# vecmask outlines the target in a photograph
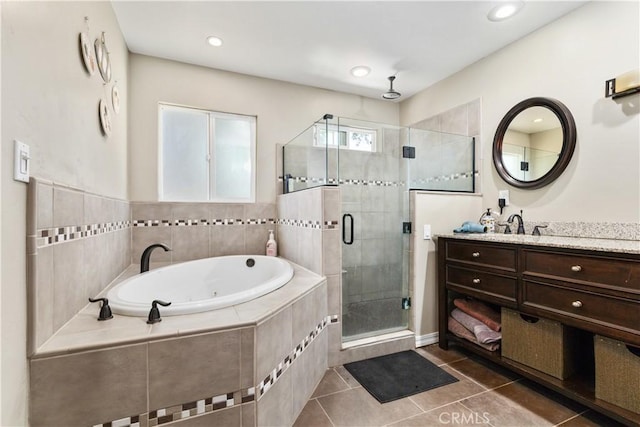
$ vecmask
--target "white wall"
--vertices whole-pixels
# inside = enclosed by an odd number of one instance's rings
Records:
[[[604,81],[640,66],[640,4],[636,2],[591,2],[571,13],[402,102],[400,109],[401,124],[413,123],[474,99],[482,97],[481,139],[483,144],[481,163],[483,207],[497,207],[497,191],[509,188],[511,201],[507,214],[523,208],[525,220],[640,222],[640,94],[614,101],[604,98]],[[543,96],[559,99],[571,110],[577,125],[577,146],[573,159],[561,177],[552,184],[537,190],[519,190],[509,186],[498,176],[492,163],[491,152],[493,137],[499,122],[510,108],[525,98]]]
[[[257,116],[257,185],[256,198],[258,202],[274,202],[276,195],[276,145],[288,142],[328,112],[337,116],[396,124],[399,119],[399,105],[395,103],[277,81],[206,68],[132,53],[130,57],[130,118],[129,129],[130,151],[130,196],[133,201],[157,201],[157,177],[158,103],[163,102],[233,113]]]
[[[31,146],[31,175],[113,197],[127,198],[127,50],[109,2],[2,2],[2,134],[1,202],[2,206],[2,271],[1,344],[2,348],[1,385],[2,397],[0,426],[21,426],[27,424],[27,407],[28,379],[26,352],[26,184],[13,181],[13,140],[18,139]],[[111,86],[104,86],[98,73],[91,77],[85,71],[79,47],[79,32],[86,30],[84,16],[89,16],[90,35],[93,39],[105,30],[112,63],[113,80],[117,80],[122,98],[120,114],[114,117],[113,134],[107,139],[102,136],[98,116],[98,100],[109,95]]]

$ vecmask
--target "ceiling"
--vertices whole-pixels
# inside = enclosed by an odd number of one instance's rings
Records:
[[[581,1],[528,1],[515,17],[499,22],[488,21],[487,14],[498,1],[229,1],[134,1],[112,0],[113,7],[130,52],[240,73],[377,98],[389,88],[388,75],[398,75],[393,88],[402,93],[401,101],[543,26],[585,3]],[[372,71],[367,77],[355,78],[349,72],[356,65],[367,65]],[[216,48],[206,44],[206,36],[214,35],[223,39],[224,45]]]

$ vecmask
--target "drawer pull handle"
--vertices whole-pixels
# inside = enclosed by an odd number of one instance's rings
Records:
[[[478,252],[473,252],[472,255],[472,257],[476,258],[480,257],[480,253]]]
[[[575,265],[571,267],[571,270],[574,272],[578,272],[582,271],[582,267],[579,265]]]
[[[578,308],[582,307],[582,305],[583,305],[581,301],[577,300],[578,301],[573,301],[572,304],[573,307]]]
[[[471,281],[475,284],[478,284],[482,281],[478,278],[475,278]]]

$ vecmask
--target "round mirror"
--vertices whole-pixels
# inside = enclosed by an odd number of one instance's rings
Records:
[[[515,187],[531,189],[539,188],[552,182],[564,171],[574,152],[576,141],[576,129],[573,117],[565,105],[555,99],[538,97],[524,100],[509,110],[498,126],[493,145],[493,161],[499,175],[507,182]]]

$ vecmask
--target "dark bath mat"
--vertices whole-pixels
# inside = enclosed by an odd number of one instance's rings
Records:
[[[380,402],[385,403],[459,381],[457,379],[415,352],[409,350],[406,351],[346,364],[344,366],[368,392]]]

